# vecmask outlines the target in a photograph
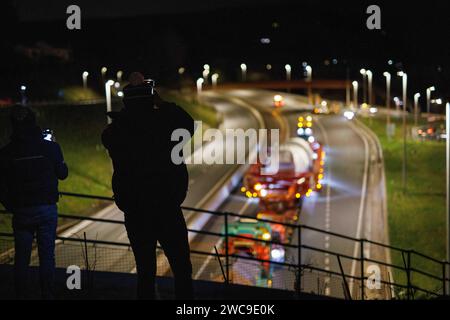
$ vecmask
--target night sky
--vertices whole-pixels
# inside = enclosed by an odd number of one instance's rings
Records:
[[[450,5],[448,1],[373,1],[275,0],[195,0],[187,1],[165,0],[91,1],[53,0],[11,0],[5,2],[13,5],[12,13],[0,23],[0,28],[10,43],[32,45],[40,40],[54,46],[70,48],[74,58],[71,68],[66,68],[68,76],[72,71],[75,78],[83,68],[98,68],[104,64],[119,68],[141,68],[170,82],[180,64],[189,67],[192,77],[197,77],[204,63],[213,64],[231,80],[238,74],[237,67],[241,62],[247,62],[250,69],[262,68],[267,63],[273,63],[282,77],[284,63],[290,63],[298,70],[303,60],[315,65],[315,75],[325,78],[357,78],[361,67],[370,68],[374,71],[374,82],[383,84],[383,71],[405,70],[409,73],[411,81],[410,90],[420,90],[434,83],[443,97],[450,97],[449,83],[450,79]],[[70,31],[65,28],[66,7],[71,4],[80,5],[82,12],[82,31]],[[381,7],[382,30],[370,30],[366,29],[366,6],[376,3]],[[340,62],[331,69],[323,64],[335,58]],[[260,43],[261,38],[270,38],[271,42],[268,46]],[[295,72],[293,78],[302,76],[299,70]],[[388,65],[388,60],[392,60],[394,64]]]

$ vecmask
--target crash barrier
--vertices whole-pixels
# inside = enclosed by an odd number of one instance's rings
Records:
[[[212,211],[188,207],[182,207],[184,213],[190,212],[199,215],[207,214],[211,216],[210,230],[199,230],[187,228],[189,232],[195,234],[191,248],[191,256],[194,278],[198,279],[276,288],[295,291],[299,294],[303,292],[349,299],[408,299],[437,298],[449,295],[446,286],[449,282],[448,270],[450,263],[433,258],[413,250],[408,250],[365,239],[360,239],[301,224],[282,223],[229,212]],[[129,243],[86,238],[85,234],[67,237],[57,237],[57,244],[55,252],[57,267],[67,267],[73,264],[90,271],[135,272],[134,258]],[[256,238],[229,233],[229,225],[239,219],[250,219],[262,223],[282,226],[288,229],[292,235],[289,242],[281,242]],[[250,240],[263,247],[284,249],[284,260],[262,259],[243,253],[230,253],[227,244],[232,239],[246,241]],[[14,263],[13,235],[9,233],[0,233],[0,264]],[[123,221],[60,213],[58,218],[70,220],[123,226]],[[167,276],[171,274],[167,259],[162,254],[162,249],[158,246],[158,275]],[[62,192],[60,196],[112,201],[114,198]],[[383,250],[390,250],[392,256],[398,255],[403,264],[397,264],[378,258]],[[321,237],[327,239],[328,246],[319,247]],[[117,237],[127,239],[124,227]],[[33,252],[32,264],[38,264],[37,254]],[[339,251],[333,247],[347,248]],[[5,210],[0,210],[4,214],[10,214]],[[314,241],[315,247],[309,244]]]

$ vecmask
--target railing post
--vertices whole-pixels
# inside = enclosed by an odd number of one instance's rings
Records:
[[[297,292],[299,296],[301,292],[301,284],[302,270],[301,265],[302,267],[302,234],[301,225],[299,225],[297,226],[298,246],[298,273],[296,281],[298,282],[296,284],[297,288]]]
[[[225,226],[225,259],[226,277],[226,282],[228,285],[229,281],[229,240],[228,221],[228,212],[225,212],[224,220]]]
[[[407,275],[407,300],[410,300],[411,298],[411,250],[408,250],[407,253],[407,271],[406,269]]]
[[[445,260],[442,264],[442,274],[443,280],[442,278],[443,284],[443,296],[446,296],[447,294],[447,289],[446,274],[446,270],[447,266]]]
[[[361,300],[365,300],[365,287],[364,274],[365,276],[364,267],[364,239],[360,239],[360,266],[361,288]]]

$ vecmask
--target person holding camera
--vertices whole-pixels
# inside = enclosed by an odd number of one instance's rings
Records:
[[[60,146],[55,142],[46,140],[41,129],[37,126],[35,114],[30,108],[17,105],[12,107],[11,115],[12,133],[10,143],[0,150],[0,201],[8,211],[13,213],[12,223],[15,243],[14,278],[17,299],[28,298],[28,270],[31,256],[33,239],[36,235],[39,259],[39,269],[42,299],[54,299],[53,285],[55,266],[55,258],[54,254],[57,222],[58,179],[63,180],[68,176],[68,169],[65,163]]]
[[[175,294],[177,299],[193,299],[192,276],[187,228],[180,205],[185,200],[188,184],[188,172],[184,162],[175,165],[171,158],[171,152],[177,142],[171,140],[173,131],[181,128],[189,131],[192,137],[194,130],[194,122],[191,116],[176,104],[163,101],[154,90],[154,82],[145,80],[141,73],[135,72],[130,75],[129,84],[124,88],[123,109],[119,112],[108,114],[114,120],[102,133],[102,142],[109,152],[114,168],[112,184],[116,204],[125,214],[125,226],[135,258],[138,278],[137,295],[139,299],[155,299],[155,279],[157,268],[156,245],[160,243],[169,261],[175,280]]]

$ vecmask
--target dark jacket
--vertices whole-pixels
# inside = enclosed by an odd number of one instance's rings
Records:
[[[194,122],[191,116],[176,104],[159,101],[156,110],[154,106],[153,96],[141,96],[131,99],[124,99],[124,108],[119,112],[112,115],[113,121],[104,131],[102,135],[102,142],[108,150],[113,162],[114,170],[112,185],[116,203],[124,212],[132,212],[138,210],[144,204],[148,205],[166,203],[179,206],[185,199],[188,185],[188,175],[185,163],[174,164],[171,159],[172,148],[179,142],[171,142],[171,136],[173,131],[178,128],[187,129],[192,136],[194,129]]]
[[[34,126],[29,128],[14,131],[10,143],[0,150],[0,202],[7,208],[11,210],[18,208],[40,205],[48,205],[57,203],[58,199],[58,179],[65,179],[68,174],[68,169],[64,161],[61,149],[57,143],[44,140],[40,127]]]

